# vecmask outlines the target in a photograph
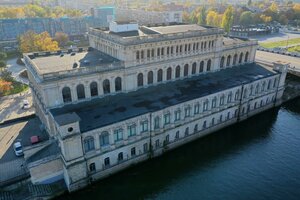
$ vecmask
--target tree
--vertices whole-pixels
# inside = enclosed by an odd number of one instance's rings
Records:
[[[199,10],[197,23],[199,24],[197,25],[202,25],[206,24],[205,20],[206,14],[205,16],[206,11],[204,7],[201,7]]]
[[[2,71],[6,66],[6,62],[4,60],[0,60],[0,71]]]
[[[218,18],[218,13],[216,11],[210,10],[207,15],[206,17],[206,21],[207,25],[211,25],[214,26],[217,18]]]
[[[5,60],[7,58],[7,54],[3,52],[0,52],[0,60]]]
[[[223,15],[222,20],[221,27],[224,28],[227,33],[230,31],[230,27],[232,26],[233,22],[233,20],[234,10],[232,6],[229,6],[225,11]]]
[[[9,82],[13,82],[14,80],[13,76],[12,78],[12,73],[9,71],[5,69],[6,70],[2,70],[0,77],[2,79]]]
[[[50,33],[44,32],[40,34],[36,34],[36,33],[32,31],[29,31],[22,35],[21,35],[19,39],[20,47],[21,52],[24,53],[39,51],[54,51],[59,50],[58,43],[57,41],[52,40],[52,39],[49,34]]]
[[[69,40],[68,35],[62,32],[57,32],[55,35],[54,40],[58,42],[59,46],[62,47],[66,46],[66,44],[67,44]]]
[[[263,14],[261,15],[260,16],[261,20],[265,23],[268,23],[272,21],[272,17],[271,16],[267,16]]]
[[[12,85],[12,83],[7,81],[3,80],[0,79],[0,96],[1,96],[5,93],[11,89]]]
[[[252,12],[248,11],[245,11],[241,14],[239,22],[241,25],[248,25],[253,24],[253,16]]]
[[[252,0],[248,0],[247,5],[250,6],[252,5]]]

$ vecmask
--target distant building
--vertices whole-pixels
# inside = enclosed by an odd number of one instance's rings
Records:
[[[96,8],[92,8],[91,11],[91,15],[93,19],[93,27],[108,27],[110,22],[114,21],[115,19],[115,8],[113,7],[100,7]]]
[[[35,31],[33,32],[39,33],[47,31],[51,36],[54,36],[56,32],[63,32],[67,34],[71,37],[73,36],[84,35],[88,31],[88,27],[85,18],[71,18],[65,17],[63,18],[33,18],[11,19],[0,19],[0,41],[8,41],[15,40],[22,34],[30,30]]]
[[[182,21],[182,11],[165,11],[161,12],[155,11],[149,11],[134,9],[122,9],[118,8],[117,10],[116,8],[116,20],[121,21],[133,21],[131,20],[137,21],[140,25],[144,25],[162,23],[174,23],[172,22],[181,23]]]
[[[222,29],[206,26],[173,23],[168,25],[139,26],[134,22],[113,22],[109,28],[90,28],[89,34],[90,48],[85,50],[81,48],[75,51],[40,52],[25,54],[24,58],[29,78],[36,114],[42,121],[51,139],[28,154],[24,152],[33,183],[47,183],[63,179],[71,192],[87,185],[95,180],[103,178],[143,161],[233,124],[280,104],[284,88],[287,67],[287,63],[275,63],[276,71],[254,62],[258,41],[225,37]]]

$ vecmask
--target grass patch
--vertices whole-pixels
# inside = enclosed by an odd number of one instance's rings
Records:
[[[287,44],[287,40],[281,40],[283,41],[271,42],[263,42],[259,43],[259,45],[265,48],[270,48],[281,47],[285,47]],[[294,39],[289,39],[288,41],[288,45],[299,44],[300,44],[300,38],[292,38]]]
[[[25,84],[23,84],[17,81],[13,80],[12,82],[12,86],[10,90],[6,91],[2,94],[0,94],[0,96],[6,96],[20,93],[28,90],[29,88],[29,86]]]
[[[296,52],[300,53],[300,45],[296,45],[298,46],[288,48],[288,51],[291,52]]]

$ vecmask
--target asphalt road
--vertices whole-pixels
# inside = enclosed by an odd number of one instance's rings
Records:
[[[280,32],[280,33],[273,34],[267,35],[258,36],[254,37],[251,37],[251,39],[257,39],[259,43],[260,42],[274,42],[290,39],[296,38],[300,38],[300,34],[296,34]]]
[[[255,60],[258,61],[262,61],[271,63],[274,62],[278,61],[282,61],[290,63],[291,68],[292,67],[297,67],[295,68],[300,69],[300,59],[299,57],[295,57],[283,55],[275,53],[268,52],[262,51],[256,51],[256,56]]]
[[[44,141],[48,139],[47,133],[45,131],[41,132],[40,127],[41,123],[40,121],[37,117],[32,119],[24,121],[14,123],[6,125],[0,125],[0,164],[10,161],[16,160],[19,159],[23,159],[22,157],[18,157],[14,154],[13,145],[16,141],[20,141],[23,146],[29,146],[31,145],[30,141],[30,137],[36,135],[38,135],[42,141]]]
[[[13,73],[12,74],[12,75],[16,80],[25,84],[29,84],[28,80],[20,77],[19,75],[24,69],[25,71],[25,66],[20,65],[16,63],[17,59],[18,58],[15,58],[7,60],[7,70]]]

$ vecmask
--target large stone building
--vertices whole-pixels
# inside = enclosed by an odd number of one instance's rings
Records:
[[[26,66],[29,72],[30,85],[37,114],[43,123],[51,138],[44,149],[28,157],[29,166],[33,183],[48,182],[63,178],[70,192],[85,186],[90,182],[110,175],[134,164],[162,154],[164,152],[247,118],[279,104],[283,92],[287,65],[283,63],[276,63],[274,70],[265,67],[254,62],[257,41],[223,37],[223,29],[187,24],[156,25],[151,27],[139,26],[135,23],[113,22],[108,29],[89,29],[90,48],[67,52],[63,51],[36,53],[24,55]]]

